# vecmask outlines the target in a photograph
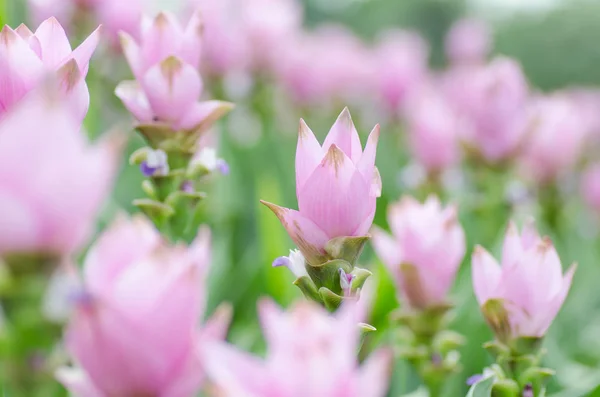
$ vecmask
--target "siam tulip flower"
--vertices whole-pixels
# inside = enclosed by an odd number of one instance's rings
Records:
[[[0,118],[4,115],[48,74],[55,74],[60,82],[60,91],[64,92],[77,117],[81,120],[85,117],[89,104],[89,93],[85,82],[89,61],[98,43],[99,37],[99,29],[95,30],[80,46],[73,50],[62,27],[55,18],[49,18],[42,23],[33,34],[24,24],[14,30],[5,25],[0,34]]]
[[[388,219],[393,235],[389,235],[377,227],[372,231],[374,248],[377,254],[392,273],[400,289],[402,297],[411,308],[421,310],[445,304],[448,292],[452,285],[457,271],[465,253],[465,238],[463,229],[458,222],[456,206],[442,207],[437,197],[430,196],[423,205],[410,197],[405,197],[399,202],[391,205],[388,210]]]
[[[200,58],[202,26],[199,13],[194,14],[186,28],[182,28],[174,16],[168,13],[160,13],[152,20],[145,18],[142,22],[139,44],[127,32],[121,35],[123,50],[136,80],[120,82],[116,90],[116,94],[141,125],[153,126],[152,131],[163,130],[164,135],[183,130],[193,133],[206,129],[216,120],[231,109],[231,104],[219,101],[211,101],[197,102],[204,86],[197,70]]]
[[[596,210],[600,210],[600,164],[596,163],[588,167],[584,172],[581,179],[581,189],[583,197],[588,206]]]
[[[101,236],[89,252],[84,262],[83,273],[83,288],[75,298],[75,308],[65,335],[66,345],[75,360],[76,367],[62,368],[57,372],[58,379],[77,395],[98,397],[123,396],[191,397],[199,391],[204,375],[196,351],[199,345],[213,338],[222,337],[226,327],[227,319],[224,313],[203,328],[197,326],[204,309],[205,297],[204,283],[210,259],[209,229],[202,229],[191,246],[168,246],[150,222],[140,215],[129,219],[124,216],[115,221]]]
[[[514,155],[522,141],[525,132],[526,108],[528,97],[528,85],[520,66],[516,61],[506,58],[500,57],[485,66],[478,67],[458,68],[447,75],[445,83],[449,102],[455,105],[456,109],[468,124],[463,138],[468,147],[489,163],[498,163]]]
[[[308,396],[331,397],[383,397],[387,393],[391,361],[391,356],[387,350],[379,350],[372,354],[361,367],[356,363],[360,332],[357,319],[352,306],[345,307],[335,316],[329,316],[327,312],[311,303],[303,302],[296,304],[287,312],[280,311],[272,301],[264,300],[259,303],[259,315],[268,346],[266,358],[262,359],[238,350],[233,346],[217,343],[205,345],[202,353],[209,377],[214,383],[219,397],[299,397]]]
[[[502,266],[482,247],[476,246],[472,260],[473,284],[476,297],[488,322],[501,342],[506,343],[515,338],[524,337],[542,338],[562,305],[568,293],[576,266],[574,264],[563,277],[560,258],[548,237],[540,238],[531,220],[524,226],[520,236],[515,223],[510,223],[505,237],[502,254]]]
[[[388,109],[393,112],[399,110],[407,97],[414,88],[419,86],[426,78],[428,73],[428,66],[429,48],[424,39],[416,33],[400,31],[388,31],[381,39],[375,51],[376,73],[373,73],[377,80],[375,84]]]
[[[321,147],[310,128],[301,119],[296,157],[296,189],[299,211],[281,207],[267,202],[263,202],[276,214],[308,262],[314,266],[321,264],[326,255],[326,244],[335,237],[365,236],[371,226],[375,212],[377,198],[381,193],[381,182],[375,163],[376,148],[379,135],[379,125],[374,128],[363,151],[358,133],[347,108],[340,114]]]
[[[80,248],[94,228],[95,218],[102,202],[109,192],[118,157],[114,142],[104,142],[91,146],[80,131],[80,120],[76,119],[70,108],[60,97],[58,85],[44,82],[3,116],[0,122],[0,237],[0,256],[16,253],[34,253],[58,256],[73,252]]]
[[[434,175],[457,163],[460,157],[458,142],[461,124],[458,116],[447,102],[443,95],[430,86],[425,86],[409,98],[407,106],[406,117],[408,124],[408,132],[411,150],[418,163],[425,167],[429,174]]]
[[[480,20],[472,19],[461,19],[453,25],[446,38],[445,48],[447,57],[455,64],[465,64],[480,63],[484,62],[490,51],[491,47],[491,34],[486,23]]]
[[[589,124],[585,121],[585,116],[574,101],[566,97],[557,96],[538,98],[530,105],[528,131],[521,155],[521,164],[524,172],[540,183],[555,181],[558,176],[562,175],[575,165],[578,160],[583,148],[584,141],[587,135]]]

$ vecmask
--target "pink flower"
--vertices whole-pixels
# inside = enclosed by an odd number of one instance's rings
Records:
[[[569,171],[579,158],[589,127],[585,115],[574,101],[566,97],[555,95],[557,96],[536,98],[530,106],[529,113],[529,122],[527,130],[527,135],[520,158],[523,172],[541,183],[550,182]]]
[[[118,85],[115,92],[127,108],[141,124],[159,123],[177,131],[182,130],[194,130],[202,126],[206,126],[231,108],[230,104],[219,101],[198,102],[203,86],[202,80],[197,70],[200,58],[201,44],[201,22],[199,12],[193,16],[184,30],[173,15],[166,13],[160,13],[152,20],[145,18],[142,22],[141,39],[138,44],[128,33],[121,33],[123,50],[135,77],[136,81],[124,81]]]
[[[129,219],[121,216],[101,236],[86,256],[83,269],[84,289],[74,296],[75,310],[66,332],[66,345],[78,366],[59,370],[57,376],[73,393],[87,397],[134,396],[189,397],[199,390],[204,374],[195,351],[199,344],[211,338],[222,337],[228,320],[225,315],[209,326],[199,330],[197,325],[204,309],[205,296],[204,283],[210,259],[209,234],[208,229],[202,229],[190,247],[166,245],[158,232],[146,218],[140,216]]]
[[[412,308],[423,309],[446,302],[448,292],[452,285],[457,271],[465,253],[465,238],[463,230],[458,222],[456,207],[452,206],[443,209],[437,197],[431,196],[423,205],[410,197],[405,197],[401,201],[390,206],[388,212],[388,219],[393,235],[389,235],[380,229],[374,227],[372,240],[375,251],[391,272],[400,288],[401,295]]]
[[[383,397],[387,393],[391,358],[387,350],[376,351],[362,366],[358,366],[356,354],[359,340],[358,320],[351,307],[345,307],[334,316],[330,316],[325,310],[311,303],[305,302],[298,303],[287,312],[283,312],[270,301],[262,301],[259,305],[259,317],[268,346],[267,359],[261,359],[224,344],[208,344],[203,352],[208,374],[223,397],[299,397],[303,396],[328,397]]]
[[[453,104],[461,117],[465,119],[469,128],[465,128],[464,139],[469,146],[489,162],[495,163],[506,159],[515,154],[522,140],[525,130],[524,126],[526,119],[526,108],[528,97],[528,85],[520,66],[517,62],[507,58],[497,58],[485,66],[472,66],[458,67],[450,72],[446,77],[445,85],[449,102]]]
[[[442,94],[436,91],[434,87],[427,85],[413,94],[408,101],[405,114],[408,122],[408,133],[411,150],[414,157],[431,173],[436,173],[457,163],[460,155],[458,143],[461,124],[458,116]]]
[[[477,299],[490,323],[500,339],[514,337],[543,337],[567,296],[575,269],[574,264],[563,277],[559,256],[548,237],[540,238],[536,231],[532,221],[526,223],[520,236],[515,224],[510,222],[504,242],[502,254],[502,266],[482,247],[476,246],[472,260],[473,284]],[[501,309],[492,304],[494,300],[502,305]]]
[[[329,132],[322,147],[318,142],[310,128],[301,119],[296,157],[296,189],[299,211],[280,207],[274,204],[264,202],[279,218],[288,233],[310,264],[317,266],[324,253],[324,245],[334,237],[357,236],[366,235],[373,221],[376,205],[376,199],[381,193],[381,181],[375,164],[376,148],[379,135],[379,125],[374,128],[363,151],[358,133],[352,121],[349,111],[345,108]]]
[[[99,28],[95,31],[76,49],[72,50],[67,37],[63,29],[56,19],[50,18],[43,22],[33,34],[25,25],[21,25],[15,30],[5,25],[0,34],[0,118],[33,88],[37,86],[42,78],[47,74],[56,74],[61,83],[60,88],[66,95],[80,121],[85,117],[89,104],[89,93],[85,82],[89,61],[98,43],[99,37]]]
[[[375,57],[376,63],[374,76],[377,80],[375,84],[382,98],[390,111],[397,111],[413,88],[417,87],[426,79],[428,72],[428,65],[429,49],[427,43],[416,33],[400,31],[388,31],[381,39],[375,51]]]
[[[457,22],[453,25],[446,38],[446,54],[453,63],[479,63],[484,61],[490,51],[491,43],[491,34],[488,27],[483,21],[471,19],[464,19]]]
[[[118,154],[114,142],[105,142],[91,146],[80,131],[80,121],[75,119],[70,108],[59,96],[57,85],[43,83],[0,119],[0,220],[0,255],[13,252],[22,253],[45,253],[57,255],[69,253],[80,248],[94,228],[95,218],[102,202],[109,192],[117,163]]]
[[[581,186],[582,194],[588,206],[596,210],[600,210],[600,164],[596,163],[591,165],[582,175]]]

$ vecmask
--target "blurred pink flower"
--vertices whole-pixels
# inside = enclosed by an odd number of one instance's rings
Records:
[[[0,33],[0,118],[33,88],[37,85],[46,74],[56,74],[60,81],[60,90],[65,93],[77,117],[81,120],[85,117],[89,104],[89,93],[85,82],[89,61],[98,43],[99,37],[99,29],[93,32],[80,46],[73,50],[62,27],[54,17],[44,21],[33,34],[25,25],[20,25],[15,31],[6,24]]]
[[[517,62],[508,58],[498,57],[485,66],[472,66],[456,67],[450,71],[445,80],[445,87],[449,103],[453,104],[460,115],[466,123],[463,138],[468,145],[487,161],[494,163],[504,160],[514,155],[522,141],[525,130],[524,126],[526,121],[526,108],[529,94],[527,82],[520,66]]]
[[[459,117],[443,95],[429,84],[416,91],[408,98],[405,115],[408,125],[408,133],[411,150],[418,163],[425,167],[431,173],[437,173],[457,163],[460,155],[459,146],[459,136],[461,125]]]
[[[534,337],[543,337],[562,305],[568,293],[576,266],[572,266],[563,277],[560,258],[548,237],[540,238],[532,221],[527,221],[520,235],[514,222],[510,222],[505,238],[502,253],[502,266],[482,247],[476,246],[472,260],[473,284],[476,297],[484,312],[499,338]],[[491,300],[498,300],[502,307],[488,307]]]
[[[571,169],[578,160],[583,148],[584,141],[587,135],[590,125],[587,121],[584,114],[573,100],[563,96],[555,95],[556,96],[536,98],[530,105],[526,137],[520,158],[523,172],[541,183],[550,182]]]
[[[428,66],[429,48],[425,40],[416,33],[393,30],[385,33],[374,51],[375,65],[373,75],[376,80],[374,84],[388,108],[392,112],[398,111],[412,89],[419,86],[428,76]]]
[[[329,132],[322,146],[318,142],[310,128],[301,119],[296,157],[296,189],[299,211],[281,207],[270,203],[264,202],[278,217],[287,231],[309,263],[317,266],[324,251],[324,246],[332,238],[346,236],[365,236],[372,224],[376,207],[376,199],[381,193],[381,181],[375,164],[376,148],[379,136],[379,125],[374,128],[363,151],[358,133],[352,121],[349,111],[345,108]]]
[[[199,390],[204,376],[196,351],[199,345],[212,339],[224,337],[229,317],[222,313],[208,325],[199,329],[198,324],[204,310],[205,294],[204,284],[210,260],[210,238],[208,229],[201,229],[196,239],[189,248],[181,245],[168,246],[151,223],[141,215],[129,219],[122,215],[101,235],[86,257],[83,270],[84,288],[73,296],[75,309],[65,335],[67,349],[74,357],[77,367],[60,369],[56,376],[75,394],[85,396],[142,396],[189,397]]]
[[[351,305],[344,307],[334,316],[330,316],[324,309],[309,302],[299,302],[287,312],[282,312],[272,301],[264,300],[259,303],[259,316],[268,347],[266,360],[238,350],[232,346],[218,343],[206,345],[202,353],[209,377],[215,384],[220,397],[298,397],[302,396],[335,397],[384,397],[387,392],[392,358],[388,350],[378,350],[360,367],[357,362],[357,351],[359,340],[359,321]]]
[[[423,205],[410,197],[403,198],[400,202],[390,205],[387,218],[394,236],[389,235],[379,228],[374,228],[372,232],[372,240],[375,251],[390,271],[398,284],[402,296],[411,307],[421,309],[445,303],[448,292],[452,285],[457,271],[465,253],[465,239],[464,232],[458,221],[456,207],[452,206],[442,208],[438,198],[431,195]]]
[[[596,210],[600,210],[600,163],[596,163],[587,168],[584,172],[581,179],[581,189],[583,197],[588,205],[592,208]]]
[[[108,140],[91,147],[80,130],[80,120],[75,119],[70,108],[60,97],[57,84],[43,83],[9,111],[0,119],[0,220],[0,255],[13,252],[20,253],[44,253],[57,255],[69,253],[80,248],[94,228],[95,218],[102,202],[108,194],[116,168],[118,155],[116,143]]]
[[[230,109],[231,105],[220,101],[210,101],[198,102],[203,86],[202,80],[197,70],[200,58],[202,25],[199,12],[193,16],[184,30],[174,16],[168,13],[160,13],[154,19],[144,18],[141,27],[141,39],[138,44],[127,32],[121,35],[123,50],[136,80],[120,82],[115,92],[127,108],[141,124],[161,123],[175,130],[192,130]]]
[[[447,35],[445,44],[447,57],[454,63],[483,63],[491,50],[491,33],[486,23],[480,20],[472,19],[463,19],[455,23]]]

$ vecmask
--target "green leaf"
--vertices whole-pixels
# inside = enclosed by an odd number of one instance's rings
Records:
[[[330,255],[332,259],[342,259],[354,266],[360,255],[361,254],[366,243],[371,238],[368,236],[363,236],[359,237],[339,237],[329,240],[325,247],[325,251]]]
[[[491,397],[491,394],[495,378],[492,376],[482,379],[478,382],[472,385],[467,394],[466,397]]]

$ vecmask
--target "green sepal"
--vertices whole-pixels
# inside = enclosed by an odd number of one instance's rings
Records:
[[[396,348],[396,354],[400,357],[404,359],[408,360],[414,363],[422,362],[430,359],[429,352],[426,346],[420,345],[415,346],[400,346]]]
[[[351,264],[341,259],[337,259],[335,260],[328,261],[318,266],[312,266],[310,265],[306,266],[307,272],[318,288],[324,287],[338,294],[342,293],[341,289],[339,269],[343,269],[345,273],[349,273],[353,270]]]
[[[156,190],[152,181],[146,179],[142,182],[141,187],[142,185],[142,190],[147,194],[149,198],[153,199],[157,199]]]
[[[439,352],[443,355],[455,350],[462,346],[466,343],[465,337],[458,333],[450,330],[443,330],[436,335],[433,340],[432,345],[434,350]]]
[[[340,295],[336,294],[327,288],[322,286],[318,291],[322,301],[325,306],[328,310],[333,312],[338,309],[341,304],[343,299]]]
[[[488,324],[494,332],[498,340],[504,343],[508,343],[511,338],[511,329],[508,312],[504,306],[504,302],[500,299],[490,299],[484,303],[481,308],[483,314]]]
[[[164,143],[170,140],[178,141],[174,137],[176,136],[176,132],[172,130],[168,124],[158,123],[150,123],[148,124],[140,124],[136,125],[136,129],[144,138],[149,145],[156,149],[164,147]],[[170,147],[173,144],[167,144],[166,146]]]
[[[489,376],[482,379],[476,383],[472,385],[467,394],[466,397],[492,397],[492,390],[495,380],[495,376]]]
[[[490,341],[492,342],[487,342],[483,344],[483,348],[487,350],[493,357],[497,359],[499,357],[506,357],[510,355],[510,350],[507,346],[503,344],[498,341]]]
[[[535,392],[539,393],[544,387],[546,383],[551,377],[555,375],[555,371],[549,368],[535,367],[530,367],[522,372],[518,379],[519,383],[522,385],[531,384]]]
[[[362,323],[358,323],[358,326],[360,330],[364,333],[374,332],[377,331],[377,328],[369,324],[360,322]]]
[[[342,259],[349,263],[353,267],[363,250],[366,243],[370,238],[370,236],[360,236],[358,237],[338,237],[328,241],[325,246],[325,250],[332,259]]]
[[[515,355],[537,355],[540,350],[543,338],[537,337],[519,337],[511,340],[510,345],[511,349]]]
[[[187,179],[196,180],[205,176],[211,173],[211,171],[203,164],[199,162],[195,161],[191,161],[186,171],[186,177]]]
[[[519,385],[514,380],[510,379],[500,379],[493,383],[491,394],[492,397],[521,397],[521,391]]]
[[[352,271],[351,273],[354,277],[352,281],[351,289],[353,292],[363,288],[363,286],[366,281],[372,274],[371,272],[365,269],[355,267]]]
[[[297,286],[302,292],[305,297],[319,303],[322,303],[322,299],[316,286],[312,280],[307,276],[303,276],[296,279],[293,284]]]
[[[136,150],[130,155],[129,160],[129,164],[132,165],[139,165],[143,163],[143,162],[147,160],[148,152],[152,149],[148,147],[143,147]]]
[[[154,200],[148,199],[137,199],[133,200],[133,204],[137,207],[153,221],[157,227],[162,226],[175,212],[172,207],[163,203]]]
[[[164,175],[155,175],[151,177],[152,182],[154,187],[155,195],[158,200],[165,200],[172,193],[180,190],[181,184],[184,179],[184,171],[180,169],[172,169],[168,174]]]

